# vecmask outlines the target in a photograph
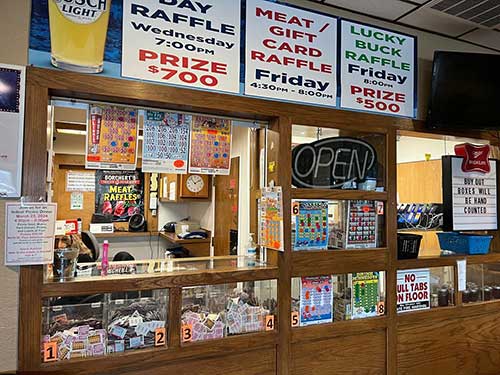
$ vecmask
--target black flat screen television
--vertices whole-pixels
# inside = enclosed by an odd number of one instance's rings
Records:
[[[431,96],[427,122],[428,128],[449,130],[468,129],[482,130],[487,129],[500,129],[500,55],[452,52],[436,51],[434,55]]]

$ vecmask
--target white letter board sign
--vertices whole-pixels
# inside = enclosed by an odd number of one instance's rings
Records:
[[[444,230],[451,231],[498,230],[497,207],[498,207],[497,186],[497,160],[493,159],[489,159],[491,169],[488,173],[474,172],[464,172],[462,169],[463,158],[456,156],[442,156],[442,178],[444,213]]]

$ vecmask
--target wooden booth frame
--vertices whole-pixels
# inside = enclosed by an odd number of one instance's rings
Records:
[[[427,328],[448,318],[460,319],[467,314],[495,314],[500,321],[500,303],[495,303],[466,307],[447,308],[401,316],[396,315],[396,272],[398,268],[421,268],[437,264],[453,265],[457,258],[422,261],[397,261],[396,190],[396,138],[398,130],[413,131],[423,129],[423,123],[409,119],[301,105],[157,85],[148,83],[30,67],[27,69],[24,155],[23,196],[44,196],[46,192],[47,153],[46,146],[48,107],[52,96],[102,101],[235,117],[269,122],[268,158],[276,163],[274,171],[268,173],[268,179],[283,187],[285,251],[271,254],[274,264],[261,269],[217,270],[175,275],[140,275],[118,281],[110,279],[88,282],[44,283],[42,266],[22,266],[20,272],[20,288],[18,366],[19,371],[55,371],[74,374],[103,373],[167,373],[218,374],[235,373],[244,375],[299,374],[413,374],[410,363],[406,371],[397,370],[399,357],[398,331],[411,332],[412,325],[427,324]],[[146,349],[103,357],[42,364],[40,353],[42,299],[46,297],[160,288],[170,288],[169,311],[168,348]],[[385,192],[291,189],[291,133],[293,124],[379,134],[385,138]],[[278,279],[278,316],[275,330],[186,345],[180,345],[181,287],[269,279]],[[353,250],[293,252],[291,240],[291,202],[292,198],[350,199],[375,200],[385,202],[385,248],[366,250]],[[386,271],[386,315],[368,319],[336,322],[317,326],[291,328],[291,277],[349,273],[364,271]],[[481,257],[484,262],[500,261],[500,254]],[[251,196],[258,196],[254,188]]]

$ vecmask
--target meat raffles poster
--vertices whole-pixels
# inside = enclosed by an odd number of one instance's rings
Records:
[[[127,222],[134,213],[144,214],[143,179],[142,173],[135,171],[113,171],[97,170],[96,176],[95,213],[113,215],[113,221],[118,222]]]
[[[239,93],[240,59],[240,2],[233,0],[187,1],[145,0],[124,0],[123,7],[122,76],[132,78],[205,89]]]
[[[310,12],[292,7],[259,0],[247,0],[246,39],[245,94],[276,99],[308,103],[336,107],[336,100],[337,18]]]
[[[415,117],[416,105],[415,87],[416,63],[416,37],[345,20],[341,20],[341,49],[340,64],[341,104],[343,108],[410,117]]]

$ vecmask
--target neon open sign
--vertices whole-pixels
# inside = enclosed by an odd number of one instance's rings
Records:
[[[357,183],[365,181],[367,177],[376,177],[376,171],[377,159],[376,152],[372,145],[362,140],[348,137],[334,137],[320,140],[307,144],[302,144],[294,148],[292,154],[292,181],[293,185],[299,188],[337,188],[341,187],[345,184],[356,182]]]

